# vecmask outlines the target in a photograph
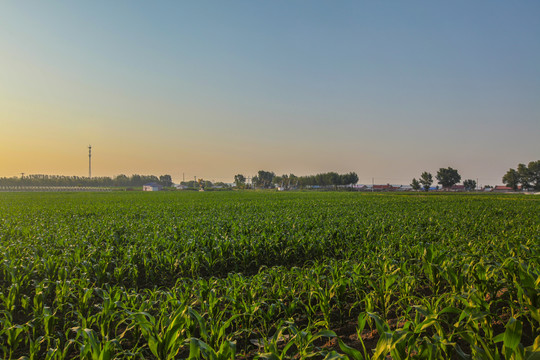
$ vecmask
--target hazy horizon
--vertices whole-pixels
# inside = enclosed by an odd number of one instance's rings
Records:
[[[507,170],[540,158],[540,2],[530,0],[517,3],[494,1],[437,3],[425,1],[399,2],[244,2],[66,2],[0,2],[0,177],[30,174],[88,176],[88,144],[92,145],[92,175],[170,174],[175,182],[195,177],[231,183],[235,174],[254,175],[260,170],[305,175],[331,171],[358,173],[360,183],[408,184],[424,170],[434,174],[442,167],[454,167],[463,179],[478,179],[480,185],[497,185]]]

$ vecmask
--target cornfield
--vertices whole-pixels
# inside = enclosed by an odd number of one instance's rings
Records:
[[[180,193],[110,193],[0,193],[0,358],[9,359],[259,359],[540,359],[540,198],[522,195],[309,193],[233,192]]]

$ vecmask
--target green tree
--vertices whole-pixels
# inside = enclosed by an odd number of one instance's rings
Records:
[[[288,175],[287,174],[283,174],[281,177],[282,180],[281,185],[281,186],[286,188],[287,190],[290,186],[290,179]]]
[[[464,181],[463,184],[466,190],[469,191],[475,190],[477,185],[475,180],[469,179],[468,179]]]
[[[347,185],[356,184],[358,181],[358,176],[355,172],[351,172],[349,173],[340,175],[341,179],[341,184],[343,185]]]
[[[325,184],[323,185],[335,185],[333,186],[341,185],[341,178],[339,174],[335,172],[330,172],[328,173],[323,175],[323,180]]]
[[[524,164],[520,163],[517,168],[517,172],[519,177],[519,183],[523,186],[521,187],[528,190],[531,186],[531,172],[528,167]]]
[[[161,175],[159,178],[159,180],[160,184],[166,187],[168,187],[172,186],[173,182],[172,181],[172,177],[169,175]]]
[[[245,176],[241,174],[238,174],[234,176],[234,181],[237,188],[241,189],[245,187],[246,180]]]
[[[142,179],[140,175],[136,174],[132,174],[131,178],[130,176],[129,185],[132,186],[141,186],[145,184],[146,182]]]
[[[440,168],[438,172],[437,171],[436,180],[437,178],[439,184],[445,189],[451,188],[453,185],[457,184],[461,180],[461,176],[459,174],[457,170],[450,167],[446,168]]]
[[[181,185],[187,186],[188,188],[193,189],[197,189],[199,188],[199,184],[198,182],[194,180],[189,180],[191,181],[185,181],[181,182]]]
[[[411,184],[410,184],[413,190],[417,191],[421,189],[421,185],[417,179],[415,178],[413,178]]]
[[[272,181],[274,185],[278,187],[282,187],[283,185],[284,180],[282,176],[279,176],[275,175]]]
[[[270,172],[261,170],[257,172],[259,174],[255,177],[253,178],[257,180],[257,181],[256,185],[264,188],[268,188],[272,187],[273,179],[275,175],[273,172]]]
[[[507,173],[503,176],[502,181],[506,186],[510,187],[515,190],[518,190],[518,187],[520,179],[518,172],[514,169],[509,169]]]
[[[128,186],[129,184],[129,177],[123,174],[119,174],[121,175],[116,176],[113,181],[115,186]]]
[[[293,174],[289,174],[288,178],[289,186],[290,187],[294,187],[298,186],[298,177]]]
[[[433,178],[431,173],[425,172],[423,172],[420,177],[419,180],[420,183],[425,191],[429,191],[429,189],[433,182]]]
[[[529,162],[528,167],[528,180],[531,186],[536,190],[540,190],[540,160],[536,160],[538,161],[533,161]]]

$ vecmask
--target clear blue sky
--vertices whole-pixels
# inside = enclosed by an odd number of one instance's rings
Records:
[[[329,171],[357,172],[362,183],[407,183],[422,172],[450,166],[458,169],[463,178],[478,178],[481,184],[498,184],[508,168],[540,158],[540,1],[384,1],[191,1],[107,1],[73,2],[12,1],[0,3],[0,176],[14,176],[21,172],[76,175],[87,175],[87,144],[94,146],[93,175],[113,176],[122,173],[171,174],[176,181],[197,176],[212,180],[231,181],[236,172],[251,176],[261,169],[300,175]]]

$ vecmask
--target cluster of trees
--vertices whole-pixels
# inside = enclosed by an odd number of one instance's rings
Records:
[[[345,174],[339,174],[335,172],[322,173],[320,174],[305,176],[296,176],[293,174],[285,174],[278,176],[273,172],[260,170],[256,176],[253,176],[252,181],[253,186],[260,188],[272,188],[277,186],[287,189],[293,187],[324,186],[335,186],[356,184],[358,181],[358,177],[356,173],[352,172]],[[237,174],[234,178],[234,181],[237,188],[245,188],[247,185],[245,176],[241,174]]]
[[[466,190],[469,191],[475,190],[477,186],[477,182],[476,181],[471,179],[468,179],[464,181],[463,184]]]
[[[540,160],[535,161],[531,161],[528,165],[522,164],[518,164],[517,170],[512,168],[503,176],[502,180],[505,185],[511,187],[515,190],[518,190],[520,184],[523,189],[530,190],[528,189],[540,190]]]
[[[238,174],[234,176],[234,182],[236,187],[242,189],[246,188],[246,180],[245,176],[241,174]]]
[[[339,174],[335,172],[329,172],[308,176],[303,176],[298,178],[298,183],[300,187],[309,186],[335,186],[356,184],[358,181],[358,176],[355,172],[351,172],[346,174]]]
[[[461,177],[456,169],[449,167],[447,168],[440,168],[437,173],[435,177],[438,182],[442,187],[444,189],[450,189],[461,181]],[[413,178],[411,185],[414,190],[418,190],[423,189],[424,191],[428,191],[433,183],[433,177],[431,173],[424,171],[419,178],[420,179]],[[475,189],[477,185],[475,180],[468,179],[463,182],[465,189],[469,191]]]
[[[433,178],[431,173],[425,172],[423,172],[419,178],[419,181],[415,178],[413,178],[411,184],[410,184],[413,189],[414,190],[418,190],[422,189],[426,191],[428,191],[431,186],[433,182]]]
[[[91,177],[93,178],[74,176],[50,175],[33,174],[20,177],[4,177],[0,178],[0,186],[71,186],[106,187],[130,187],[141,186],[147,183],[154,182],[167,187],[172,185],[172,179],[170,175],[162,175],[158,177],[153,175],[140,175],[136,174],[128,176],[122,174],[115,177]]]
[[[263,170],[259,170],[257,176],[253,176],[252,181],[252,182],[255,187],[266,188],[272,188],[274,184],[274,180],[275,176],[274,172],[265,171]]]
[[[189,181],[182,181],[180,184],[185,186],[191,189],[197,189],[224,188],[228,188],[231,186],[230,185],[222,182],[218,182],[212,183],[211,181],[202,179],[198,179],[197,181],[193,180]]]

